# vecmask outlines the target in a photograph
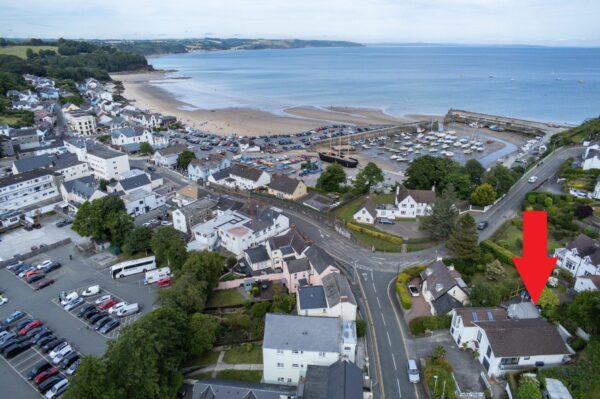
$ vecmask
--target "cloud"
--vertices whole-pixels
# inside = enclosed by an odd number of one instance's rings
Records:
[[[92,0],[76,3],[64,0],[45,1],[21,0],[3,5],[0,17],[0,35],[26,37],[119,38],[204,37],[208,31],[215,36],[235,36],[281,38],[330,38],[372,42],[453,42],[476,43],[600,43],[600,26],[595,19],[600,13],[600,2],[585,0],[562,1],[558,0],[257,0],[177,0],[168,2],[135,0]]]

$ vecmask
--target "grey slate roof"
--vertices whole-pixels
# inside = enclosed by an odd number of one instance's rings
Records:
[[[293,350],[297,350],[317,352],[339,352],[341,339],[341,326],[338,318],[301,316],[267,313],[265,321],[265,329],[263,343],[263,348],[270,349]]]
[[[260,231],[265,229],[273,225],[275,219],[282,213],[270,207],[264,207],[256,213],[250,212],[250,209],[244,209],[239,211],[250,219],[250,221],[246,222],[244,226],[255,231]]]
[[[234,163],[230,168],[230,175],[236,176],[256,182],[264,172],[260,169],[252,167],[242,164],[238,163]]]
[[[287,176],[279,174],[273,174],[271,178],[271,182],[268,186],[272,189],[276,191],[291,195],[295,192],[297,188],[302,182],[297,179],[291,178]]]
[[[250,261],[254,264],[267,261],[270,259],[269,255],[264,245],[260,245],[255,247],[249,248],[244,251],[247,255]]]
[[[303,399],[362,399],[363,395],[362,379],[363,379],[362,371],[352,362],[340,360],[329,366],[322,366],[308,365],[305,379]]]
[[[269,239],[269,245],[272,250],[276,249],[280,249],[284,255],[289,254],[295,252],[299,254],[303,253],[308,246],[307,242],[297,228],[292,227],[289,231],[282,235],[276,236]]]
[[[174,155],[179,154],[188,149],[187,148],[187,147],[183,145],[176,145],[174,146],[168,147],[155,151],[158,152],[161,156]]]
[[[95,191],[97,185],[95,179],[91,176],[85,176],[80,178],[64,182],[63,181],[63,186],[68,193],[74,193],[83,198],[89,199]]]
[[[329,307],[335,306],[341,302],[348,302],[355,305],[357,304],[348,281],[344,276],[339,273],[330,273],[322,279],[323,287]]]
[[[224,179],[229,178],[231,168],[226,168],[212,174],[213,179],[215,179],[215,181],[219,181]]]
[[[456,313],[461,317],[463,321],[463,325],[466,327],[470,327],[474,326],[474,322],[483,321],[506,320],[508,316],[506,309],[498,307],[490,308],[483,308],[467,308],[455,309]]]
[[[435,201],[435,192],[430,190],[410,190],[400,184],[396,198],[398,202],[400,202],[407,197],[410,196],[418,203],[422,203],[433,204]]]
[[[589,256],[593,264],[596,265],[600,264],[600,242],[597,241],[585,235],[581,234],[574,240],[567,245],[567,249],[571,250],[576,249],[579,256],[584,257]]]
[[[135,189],[152,183],[145,173],[121,180],[119,182],[123,190],[127,191]]]
[[[434,300],[437,299],[443,295],[454,286],[459,285],[457,278],[460,279],[460,275],[457,271],[452,271],[441,261],[436,261],[421,272],[421,276],[422,280],[427,282],[427,288],[431,293]]]
[[[287,262],[288,268],[290,274],[297,273],[310,270],[310,266],[309,262],[307,258],[302,258],[298,259],[294,259]]]
[[[327,302],[323,286],[306,286],[298,288],[298,295],[300,308],[305,310],[312,309],[318,309],[327,308]]]
[[[556,327],[541,317],[536,319],[512,319],[496,321],[482,321],[474,323],[484,330],[492,347],[492,351],[496,357],[512,357],[569,354],[569,351],[565,344]]]
[[[448,313],[454,309],[461,308],[463,307],[462,303],[447,293],[443,295],[432,301],[432,305],[436,311],[437,315],[443,315]]]
[[[24,158],[14,161],[14,165],[20,173],[36,169],[50,167],[55,167],[56,169],[60,169],[80,163],[75,154],[66,153],[64,154],[50,155],[46,154]]]
[[[48,170],[40,169],[36,169],[30,171],[9,176],[0,178],[0,187],[6,187],[18,183],[27,181],[44,176],[49,175],[58,175],[57,173]]]
[[[111,149],[103,145],[99,144],[87,145],[87,153],[98,157],[104,159],[109,159],[117,157],[127,155],[120,152]]]
[[[334,258],[321,248],[315,245],[313,245],[306,251],[306,255],[310,263],[315,270],[320,274],[329,266],[337,267],[337,263]]]
[[[192,399],[280,399],[283,397],[295,397],[297,388],[293,386],[285,386],[242,381],[238,381],[217,379],[198,380],[193,387]]]
[[[221,196],[218,199],[217,203],[214,208],[216,210],[223,211],[230,210],[235,211],[239,210],[244,206],[244,202],[237,201],[229,197]]]

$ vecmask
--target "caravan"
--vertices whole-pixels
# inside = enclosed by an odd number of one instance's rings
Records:
[[[146,272],[144,282],[146,285],[155,283],[159,281],[167,278],[171,276],[171,271],[169,267],[165,267],[163,268],[157,269]]]

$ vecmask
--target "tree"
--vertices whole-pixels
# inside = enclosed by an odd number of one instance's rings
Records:
[[[208,287],[206,282],[197,280],[193,274],[187,273],[176,277],[171,287],[167,290],[160,290],[159,297],[162,303],[166,307],[171,307],[179,309],[189,314],[203,311],[207,300],[207,291]]]
[[[132,255],[143,252],[147,252],[151,250],[152,229],[149,227],[144,226],[140,227],[137,227],[130,232],[126,237],[124,241],[123,248],[123,252],[128,255]]]
[[[470,178],[471,184],[473,187],[481,184],[483,177],[485,173],[485,169],[480,162],[474,159],[469,159],[465,165],[465,169]]]
[[[187,169],[188,166],[191,161],[196,158],[194,153],[193,152],[188,150],[185,150],[181,153],[180,153],[177,159],[177,166],[182,169]]]
[[[372,162],[368,162],[366,166],[358,173],[354,181],[353,189],[355,193],[360,194],[368,193],[373,185],[375,185],[384,181],[384,177],[382,171],[376,164]]]
[[[485,206],[493,204],[496,199],[497,194],[493,186],[488,183],[485,183],[480,185],[475,189],[471,195],[471,202],[475,205],[481,206]]]
[[[422,229],[428,232],[431,239],[435,241],[441,241],[447,239],[451,232],[458,216],[458,212],[455,206],[456,196],[452,186],[449,186],[441,196],[437,197],[435,202],[429,215],[422,217],[420,223]]]
[[[83,203],[80,207],[73,222],[72,229],[81,235],[91,237],[96,240],[109,241],[120,246],[133,227],[132,217],[127,214],[123,200],[114,195],[109,195],[89,202]]]
[[[220,325],[219,321],[213,316],[206,314],[196,313],[191,316],[190,324],[189,356],[199,356],[211,349],[216,341]]]
[[[585,291],[578,294],[573,302],[568,306],[567,315],[568,319],[575,321],[575,323],[587,332],[593,335],[597,335],[600,334],[600,291]]]
[[[442,345],[436,345],[432,351],[429,358],[434,363],[436,363],[443,359],[445,359],[447,353],[445,347]]]
[[[551,311],[557,307],[560,303],[559,297],[550,289],[545,286],[538,300],[538,304],[542,309],[544,311]]]
[[[218,279],[222,275],[224,267],[224,260],[222,256],[216,252],[202,251],[194,251],[189,253],[186,260],[181,269],[181,272],[187,274],[193,274],[198,281],[205,281],[207,284],[207,296],[211,293],[213,288],[217,285]]]
[[[493,186],[499,197],[507,193],[516,181],[518,177],[516,173],[507,168],[502,165],[496,165],[487,172],[484,178],[484,182]]]
[[[185,244],[178,231],[171,227],[161,227],[155,231],[151,240],[151,245],[152,251],[156,257],[157,264],[161,266],[166,265],[175,271],[180,269],[186,259],[187,255]]]
[[[577,218],[582,219],[593,215],[593,208],[589,206],[585,205],[579,205],[574,209],[574,214]]]
[[[147,142],[141,142],[140,145],[139,149],[141,154],[150,154],[154,152],[153,147]]]
[[[121,246],[126,238],[132,230],[134,226],[133,220],[131,216],[124,211],[119,211],[112,213],[108,214],[105,220],[110,235],[110,239],[111,243]]]
[[[323,172],[318,179],[316,187],[325,191],[330,192],[340,192],[340,185],[346,182],[346,174],[342,166],[336,163],[329,165]]]
[[[441,187],[446,187],[447,185],[451,185],[455,188],[458,198],[463,199],[463,200],[468,199],[471,192],[471,186],[470,179],[468,174],[461,170],[457,170],[451,172],[447,174],[443,180],[443,183]]]
[[[94,356],[83,356],[76,373],[72,378],[69,384],[69,387],[64,396],[65,399],[78,399],[82,398],[97,399],[111,399],[115,397],[113,384],[107,377],[108,371],[105,362],[101,359]]]
[[[472,260],[474,261],[478,259],[480,255],[480,249],[478,243],[478,237],[476,229],[476,224],[474,219],[470,214],[466,213],[461,217],[459,218],[446,244],[446,246],[452,255],[462,259]]]
[[[480,282],[475,284],[471,289],[469,298],[472,306],[477,307],[485,307],[498,306],[501,302],[501,295],[496,286],[491,284],[487,283]]]
[[[271,312],[278,313],[290,313],[294,310],[296,306],[295,295],[289,294],[282,289],[279,285],[274,286],[274,291]]]
[[[491,281],[498,280],[505,276],[506,272],[504,267],[499,260],[494,260],[486,265],[484,274],[486,278]]]

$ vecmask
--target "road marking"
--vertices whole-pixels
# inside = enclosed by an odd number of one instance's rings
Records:
[[[387,339],[388,337],[388,342],[391,348],[392,345],[391,340],[389,333],[389,332],[386,331]]]
[[[397,372],[397,365],[395,357],[395,356],[392,352],[392,357],[394,365],[394,368]]]
[[[377,298],[378,305],[381,310],[381,304],[379,299],[377,296],[376,300]]]
[[[397,377],[397,381],[398,393],[400,398],[402,397],[400,385],[399,380]]]
[[[374,292],[377,293],[377,292],[374,282],[372,284]]]
[[[384,326],[386,326],[387,328],[387,325],[384,316],[383,318],[383,314],[381,314],[382,319]]]
[[[371,280],[374,280],[373,273],[373,271],[370,272],[371,276]]]

